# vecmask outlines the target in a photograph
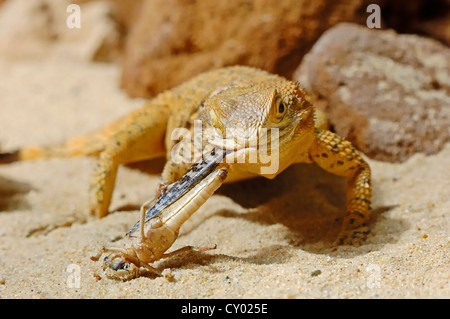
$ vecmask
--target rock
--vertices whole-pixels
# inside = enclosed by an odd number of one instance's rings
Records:
[[[130,96],[148,97],[180,83],[205,70],[236,64],[250,65],[288,76],[300,62],[303,55],[310,49],[321,33],[336,23],[343,21],[353,21],[361,4],[361,0],[318,1],[298,0],[279,1],[275,0],[253,0],[219,1],[201,0],[193,1],[171,0],[142,1],[139,16],[130,29],[125,46],[125,56],[123,64],[122,85]]]
[[[450,141],[450,49],[434,40],[414,35],[400,35],[391,30],[373,30],[353,24],[344,23],[336,26],[324,33],[304,59],[293,77],[309,89],[317,98],[318,105],[329,114],[331,124],[337,133],[346,137],[368,156],[375,159],[397,162],[403,161],[416,152],[435,153],[441,149],[446,142]]]

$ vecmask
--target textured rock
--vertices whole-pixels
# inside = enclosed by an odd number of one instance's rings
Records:
[[[294,77],[313,92],[317,97],[318,103],[329,115],[331,123],[338,134],[345,136],[370,157],[381,160],[402,161],[418,151],[430,154],[439,151],[450,138],[450,49],[434,40],[412,35],[400,35],[390,30],[374,30],[351,24],[343,23],[327,31],[304,58]]]
[[[352,21],[361,5],[361,0],[318,1],[296,0],[281,1],[271,0],[249,0],[221,1],[199,0],[195,1],[173,0],[142,1],[139,16],[132,26],[127,39],[123,69],[122,85],[131,96],[147,97],[178,84],[203,71],[224,66],[238,64],[256,66],[270,71],[289,76],[323,31],[341,21]]]

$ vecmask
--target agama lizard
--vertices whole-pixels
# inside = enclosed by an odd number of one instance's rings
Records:
[[[227,161],[228,182],[240,180],[260,175],[273,178],[293,163],[315,163],[327,171],[348,178],[346,206],[346,212],[342,227],[337,239],[337,244],[354,244],[365,238],[369,230],[367,225],[370,214],[371,188],[370,181],[370,167],[350,142],[318,125],[317,113],[303,89],[297,83],[267,72],[249,67],[236,66],[215,70],[201,74],[179,86],[158,95],[141,108],[98,131],[71,139],[59,145],[29,147],[9,153],[0,154],[0,163],[51,157],[84,156],[98,156],[98,163],[94,170],[89,188],[91,213],[101,218],[107,214],[115,182],[118,165],[159,157],[166,155],[167,162],[164,168],[159,193],[176,181],[186,172],[201,152],[198,148],[204,148],[210,145],[226,149],[228,155],[241,160]],[[275,171],[265,172],[261,169],[266,165],[261,160],[247,161],[261,146],[260,137],[264,129],[277,129],[276,142],[270,134],[265,135],[269,154],[277,153],[278,165]],[[172,139],[172,133],[181,128],[192,135],[183,138],[185,143],[190,138],[194,148],[190,150],[194,157],[190,162],[177,162],[173,157],[179,150],[180,140]],[[202,129],[201,142],[196,144],[194,131],[199,122]]]

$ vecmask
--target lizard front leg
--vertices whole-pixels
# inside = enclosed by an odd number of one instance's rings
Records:
[[[340,232],[336,241],[337,244],[357,244],[367,236],[369,229],[367,225],[370,217],[371,189],[371,174],[370,167],[357,150],[353,147],[351,143],[343,138],[327,130],[317,130],[315,141],[309,150],[310,158],[322,168],[331,173],[348,178],[347,186],[346,207],[346,212]]]
[[[89,191],[89,205],[91,214],[94,214],[100,217],[107,215],[115,182],[118,165],[156,157],[165,153],[164,141],[167,119],[169,112],[167,108],[162,105],[154,104],[143,109],[119,131],[110,139],[103,152],[101,152],[96,166],[92,175]]]

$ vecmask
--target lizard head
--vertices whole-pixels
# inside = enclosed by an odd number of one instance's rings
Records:
[[[234,156],[235,162],[247,164],[246,170],[257,174],[262,163],[261,149],[269,156],[277,155],[279,162],[277,173],[291,164],[302,149],[309,147],[314,137],[314,109],[307,99],[305,93],[297,83],[278,77],[269,81],[243,86],[232,86],[221,89],[211,95],[202,105],[201,112],[203,127],[203,138],[211,145],[225,149]],[[225,161],[230,162],[228,155]]]

